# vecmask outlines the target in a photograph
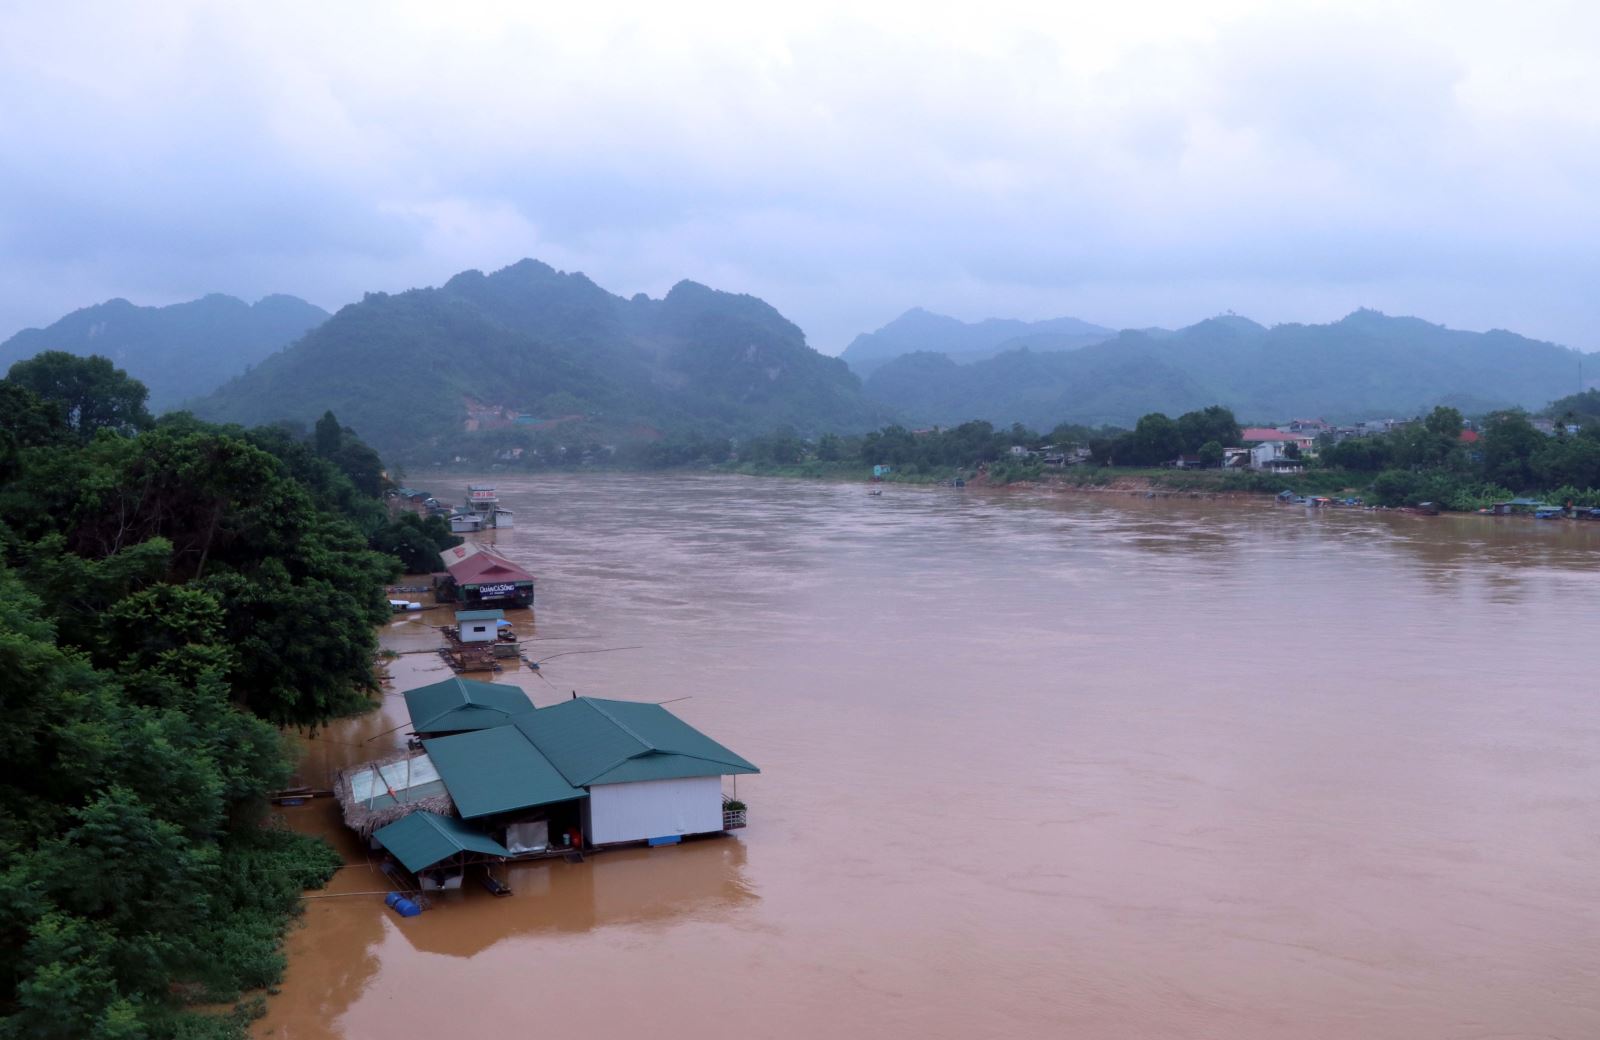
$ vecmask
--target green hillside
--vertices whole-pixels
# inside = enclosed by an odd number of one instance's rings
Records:
[[[1114,337],[1116,331],[1067,316],[1035,322],[992,318],[970,323],[915,307],[879,329],[858,335],[840,355],[863,380],[883,365],[902,355],[923,352],[941,353],[963,363],[989,358],[1008,350],[1025,348],[1037,351],[1069,351]]]
[[[83,356],[98,353],[150,388],[150,408],[159,412],[211,391],[326,320],[327,312],[294,296],[270,295],[252,305],[227,295],[212,294],[197,300],[161,307],[140,307],[120,298],[73,312],[44,329],[25,329],[0,345],[0,373],[15,362],[52,349]]]
[[[345,308],[311,334],[194,405],[204,417],[250,424],[283,420],[309,422],[331,409],[389,457],[431,457],[492,439],[497,444],[516,441],[497,418],[469,436],[470,411],[520,416],[518,428],[533,431],[562,422],[596,440],[618,440],[640,430],[702,429],[730,435],[790,425],[803,432],[867,428],[888,418],[887,410],[866,400],[846,364],[810,349],[801,330],[761,300],[682,281],[662,299],[613,296],[584,276],[527,259],[490,275],[466,271],[441,286],[392,295],[374,294]]]
[[[1328,325],[1286,324],[1268,328],[1235,316],[1211,319],[1172,333],[1127,331],[1106,342],[1067,352],[1009,351],[993,358],[962,365],[936,355],[910,355],[885,364],[866,381],[866,395],[918,422],[948,424],[976,418],[1004,424],[1017,421],[1046,427],[1062,421],[1129,424],[1147,412],[1176,414],[1218,401],[1251,420],[1313,415],[1348,420],[1419,413],[1441,402],[1475,411],[1514,405],[1536,408],[1578,388],[1580,352],[1498,330],[1475,334],[1364,309]]]

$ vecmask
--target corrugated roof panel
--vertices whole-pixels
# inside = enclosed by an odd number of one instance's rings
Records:
[[[593,707],[588,697],[559,703],[518,718],[514,724],[555,766],[573,786],[586,786],[592,778],[639,754],[650,750],[649,746],[611,723]]]
[[[485,577],[503,581],[534,581],[534,576],[507,558],[487,551],[482,551],[457,562],[447,564],[447,569],[457,583],[463,585],[481,582]]]
[[[370,810],[382,810],[394,805],[415,804],[445,793],[446,788],[438,772],[426,754],[384,764],[373,764],[351,776],[351,797],[362,806]]]
[[[589,786],[653,780],[661,780],[709,776],[719,776],[758,772],[754,767],[736,767],[725,762],[715,761],[683,755],[651,752],[625,761],[614,768],[596,776],[589,782]]]
[[[506,724],[512,716],[534,710],[534,706],[523,689],[507,684],[495,684],[454,677],[443,681],[407,691],[403,694],[414,731],[425,734],[483,729]]]
[[[595,706],[621,726],[625,726],[656,750],[722,763],[730,767],[725,773],[754,773],[759,771],[755,765],[682,720],[660,705],[616,700],[594,700]]]
[[[418,811],[374,831],[373,837],[414,873],[464,852],[478,852],[486,855],[509,856],[510,852],[504,846],[467,825],[461,820],[427,811]]]
[[[757,767],[676,717],[660,705],[591,698],[575,698],[515,719],[515,726],[533,742],[573,786],[587,786],[603,776],[609,776],[625,763],[640,761],[626,770],[630,780],[661,779],[683,776],[758,773]],[[676,771],[691,767],[686,763],[665,761],[679,756],[702,761],[692,773]]]
[[[427,740],[423,743],[462,817],[467,819],[585,797],[588,793],[569,784],[555,766],[513,725]]]

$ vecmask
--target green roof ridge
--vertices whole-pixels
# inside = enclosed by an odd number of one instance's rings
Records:
[[[662,750],[642,736],[611,712],[602,707],[602,702],[597,699],[586,699],[590,706],[623,731],[638,742],[648,751],[656,752]],[[629,755],[624,761],[635,756]]]

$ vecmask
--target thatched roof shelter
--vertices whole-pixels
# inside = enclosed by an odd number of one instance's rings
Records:
[[[334,792],[341,807],[346,825],[369,840],[373,831],[417,811],[427,811],[446,816],[454,815],[456,806],[427,753],[404,751],[385,758],[349,767],[337,773]]]

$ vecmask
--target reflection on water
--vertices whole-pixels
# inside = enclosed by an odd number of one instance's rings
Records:
[[[578,865],[559,860],[522,863],[496,872],[513,889],[513,897],[495,897],[472,887],[433,896],[438,913],[426,913],[414,926],[408,920],[400,930],[416,951],[468,958],[508,938],[543,936],[547,933],[580,933],[615,925],[647,927],[686,917],[710,921],[738,911],[741,903],[756,898],[743,872],[747,852],[740,842],[724,839],[704,839],[665,849],[625,849],[599,854]]]
[[[1600,525],[1311,510],[1267,504],[892,487],[870,499],[861,487],[714,477],[500,479],[519,526],[487,535],[540,577],[538,621],[517,621],[532,656],[643,644],[644,650],[566,656],[501,674],[543,705],[576,691],[661,702],[764,768],[739,782],[751,825],[734,837],[511,868],[511,898],[468,889],[415,920],[397,919],[370,895],[314,901],[290,944],[291,973],[257,1035],[366,1037],[459,1033],[464,1009],[481,1032],[531,1031],[576,1021],[599,1035],[764,1036],[1381,1038],[1600,1035],[1600,725],[1590,648],[1600,615]],[[404,705],[389,695],[381,712],[318,733],[303,771],[307,781],[400,744]],[[446,610],[388,626],[384,643],[400,651],[432,647]],[[409,653],[392,661],[396,691],[447,675],[437,656]],[[351,843],[335,891],[381,889]],[[464,489],[466,478],[430,486],[443,499]]]

